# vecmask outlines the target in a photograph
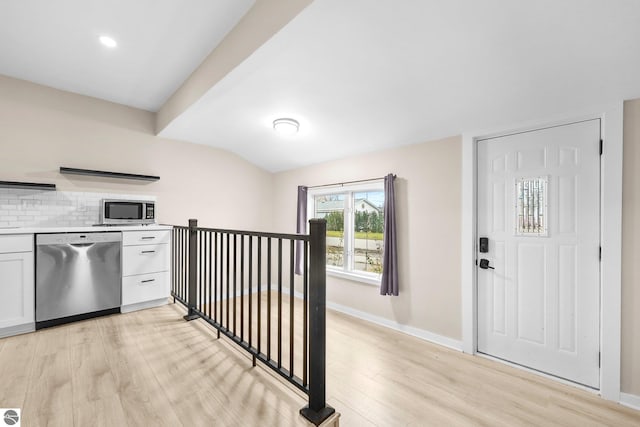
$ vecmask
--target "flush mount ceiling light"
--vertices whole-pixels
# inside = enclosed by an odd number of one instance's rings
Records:
[[[117,42],[112,38],[107,36],[101,36],[100,35],[99,40],[104,46],[111,48],[115,48],[117,46]]]
[[[299,122],[293,119],[289,118],[280,118],[273,121],[273,128],[278,132],[284,135],[292,135],[297,133],[299,129]]]

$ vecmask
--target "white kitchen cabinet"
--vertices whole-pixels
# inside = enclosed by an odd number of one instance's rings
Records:
[[[34,269],[33,235],[0,235],[0,337],[18,334],[35,330]]]
[[[160,273],[155,273],[124,277],[122,282],[123,290],[122,296],[123,304],[126,300],[127,305],[136,304],[166,298],[168,297],[168,293],[169,283],[168,285],[169,276],[168,272],[162,272]]]
[[[123,246],[141,245],[162,244],[168,244],[172,238],[169,230],[161,230],[159,231],[155,230],[153,231],[128,231],[123,233]]]
[[[166,304],[170,294],[170,230],[159,230],[157,231],[123,231],[122,267],[123,275],[122,286],[122,313]]]
[[[126,246],[122,248],[123,257],[123,276],[127,276],[168,271],[169,263],[169,244],[161,244],[159,245]]]

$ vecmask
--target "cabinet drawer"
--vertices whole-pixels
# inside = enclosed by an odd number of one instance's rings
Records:
[[[22,235],[0,235],[0,253],[8,253],[29,252],[33,252],[33,239],[34,239],[32,234],[24,234]]]
[[[170,293],[169,288],[169,272],[148,274],[126,277],[123,278],[122,287],[122,306],[155,300],[163,298],[168,298]]]
[[[126,276],[169,271],[169,245],[163,244],[155,245],[129,246],[123,247],[123,266],[123,276]]]
[[[148,231],[123,231],[123,246],[140,245],[169,244],[170,240],[170,230],[152,230]]]

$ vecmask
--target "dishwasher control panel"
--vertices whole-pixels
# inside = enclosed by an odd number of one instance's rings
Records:
[[[58,245],[71,244],[94,243],[122,242],[122,232],[90,232],[88,233],[65,233],[43,234],[36,234],[36,245]]]

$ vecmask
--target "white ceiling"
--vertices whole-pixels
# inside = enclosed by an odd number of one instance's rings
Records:
[[[251,7],[256,0],[1,0],[0,5],[0,74],[18,78],[151,111],[157,111],[164,103]],[[105,48],[98,41],[99,35],[109,35],[119,43],[116,49]]]
[[[640,1],[634,0],[402,0],[317,0],[162,131],[162,136],[211,145],[229,150],[266,169],[278,171],[394,146],[421,142],[481,128],[512,125],[567,114],[607,102],[640,97]],[[291,116],[301,122],[300,134],[289,138],[279,137],[271,128],[272,119]]]
[[[640,0],[315,0],[312,4],[160,132],[161,136],[211,145],[232,151],[269,171],[279,171],[351,155],[453,135],[472,130],[507,126],[564,115],[603,103],[640,97]],[[0,5],[0,74],[27,80],[156,112],[256,1],[254,0],[1,0]],[[289,138],[278,136],[271,127],[273,119],[290,116],[301,122],[301,133]],[[117,39],[119,47],[110,51],[99,44],[97,38],[104,33]]]

